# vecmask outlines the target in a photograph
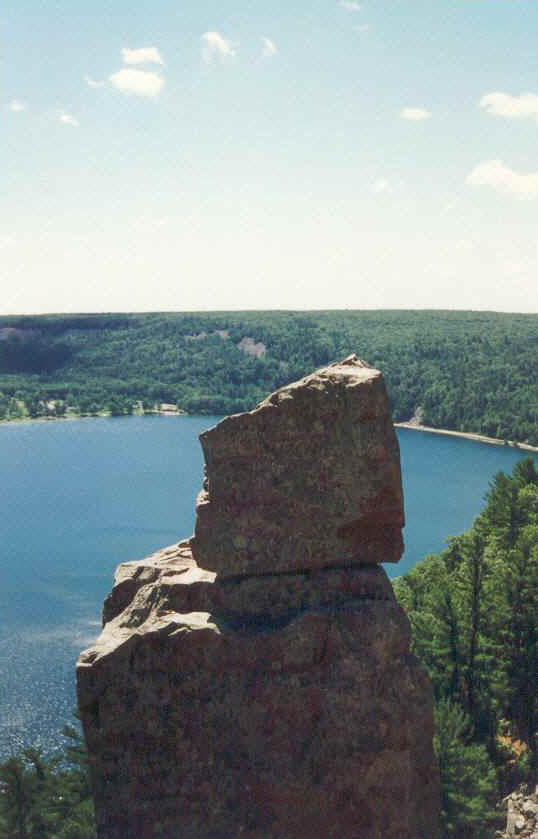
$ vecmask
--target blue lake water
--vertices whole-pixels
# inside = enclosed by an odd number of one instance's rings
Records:
[[[217,421],[215,417],[150,417],[77,420],[51,423],[38,422],[0,426],[0,760],[23,745],[38,744],[49,750],[58,740],[58,732],[70,719],[74,704],[74,663],[77,655],[99,632],[102,601],[111,586],[114,569],[119,562],[137,559],[191,534],[194,522],[194,503],[202,481],[202,457],[197,435]],[[398,433],[401,449],[407,524],[404,532],[406,551],[400,564],[386,568],[390,575],[401,574],[428,553],[441,551],[447,538],[465,530],[481,509],[490,478],[499,471],[509,472],[524,453],[512,449],[401,429]]]

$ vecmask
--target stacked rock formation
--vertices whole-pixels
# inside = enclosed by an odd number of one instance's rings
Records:
[[[409,624],[379,563],[399,560],[402,550],[403,509],[398,447],[381,374],[353,356],[277,391],[251,412],[230,417],[200,436],[206,463],[205,485],[198,499],[195,536],[142,561],[121,565],[104,610],[104,630],[96,645],[81,655],[78,665],[78,697],[91,765],[99,839],[314,839],[431,839],[436,835],[439,800],[438,773],[432,749],[432,698],[427,678],[409,652]]]

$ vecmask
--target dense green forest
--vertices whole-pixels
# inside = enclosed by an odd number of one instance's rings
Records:
[[[442,839],[491,839],[506,817],[499,804],[503,796],[522,783],[535,783],[536,779],[538,558],[538,471],[531,457],[517,463],[512,477],[499,473],[492,482],[485,508],[468,532],[452,540],[441,556],[429,556],[394,583],[396,595],[409,616],[413,632],[413,651],[430,673],[436,700],[436,726],[435,745],[441,768],[442,804]],[[95,836],[92,805],[84,749],[74,728],[69,731],[72,744],[63,758],[45,759],[33,749],[0,764],[0,839],[91,839]]]
[[[452,540],[441,556],[429,556],[393,584],[398,599],[409,615],[413,632],[413,651],[429,671],[436,698],[436,748],[441,766],[443,839],[491,839],[499,822],[498,801],[522,782],[536,783],[538,559],[538,472],[531,457],[517,463],[511,478],[500,472],[492,481],[485,508],[468,532]]]
[[[477,312],[407,311],[328,311],[324,312],[265,312],[18,316],[0,317],[0,419],[108,412],[116,414],[153,410],[157,404],[170,403],[189,413],[224,414],[249,409],[272,390],[324,364],[354,352],[384,372],[398,422],[408,420],[420,406],[423,424],[538,445],[538,391],[536,368],[538,341],[538,316]]]

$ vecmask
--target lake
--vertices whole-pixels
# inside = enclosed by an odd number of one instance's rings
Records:
[[[140,558],[193,533],[194,503],[202,481],[202,457],[197,435],[217,421],[216,417],[133,417],[55,422],[36,422],[0,426],[0,760],[24,745],[38,745],[54,751],[62,726],[70,721],[75,704],[74,664],[79,651],[90,644],[99,632],[102,601],[110,588],[115,567],[121,562]],[[402,573],[428,553],[441,551],[447,538],[465,530],[481,508],[490,478],[499,471],[510,472],[525,453],[509,448],[488,445],[461,439],[399,429],[407,521],[404,533],[406,549],[402,562],[387,569],[392,576]]]

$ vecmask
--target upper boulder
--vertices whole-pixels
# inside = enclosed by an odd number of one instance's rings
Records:
[[[277,573],[342,565],[365,565],[399,561],[403,548],[401,529],[404,523],[399,451],[382,374],[353,355],[276,391],[250,412],[228,417],[200,436],[206,464],[204,487],[198,498],[195,534],[189,542],[196,562],[223,577]]]

